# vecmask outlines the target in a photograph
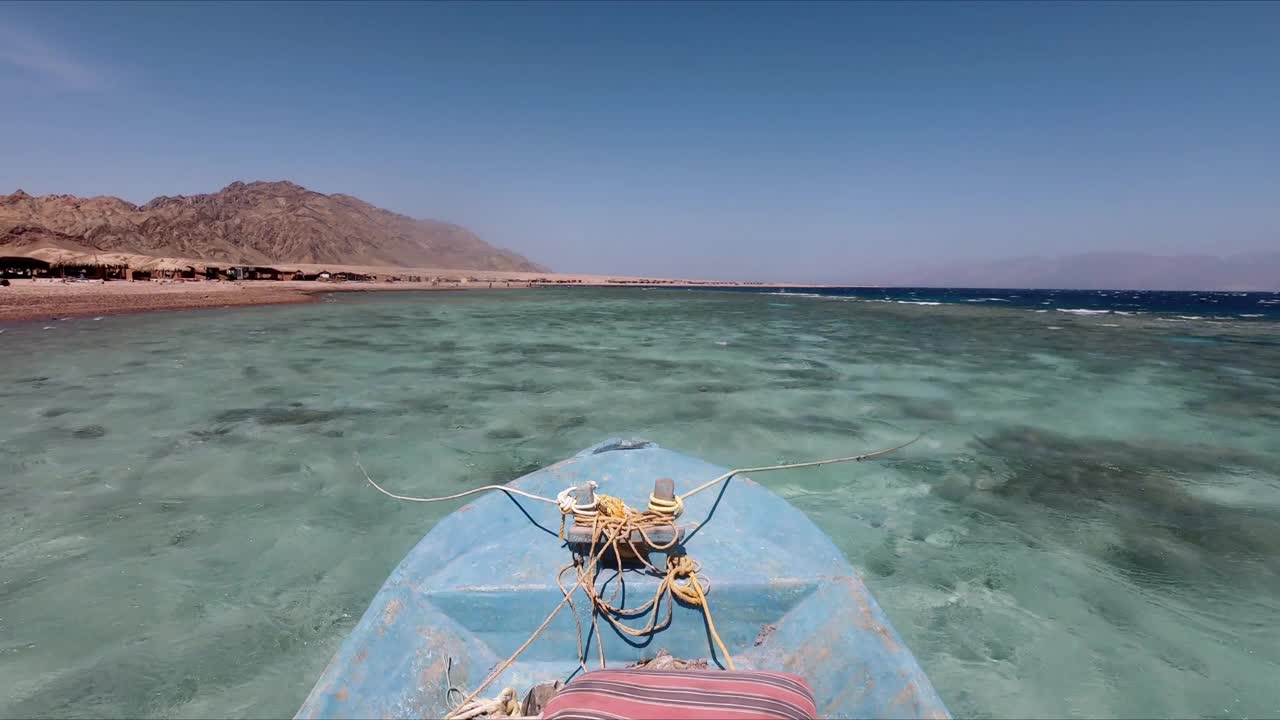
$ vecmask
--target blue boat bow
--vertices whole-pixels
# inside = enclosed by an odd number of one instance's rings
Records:
[[[297,718],[443,717],[451,708],[447,695],[451,685],[467,693],[522,644],[564,597],[555,579],[570,557],[558,535],[562,516],[555,506],[496,491],[462,507],[439,522],[395,569],[300,708]],[[680,523],[688,527],[682,546],[702,567],[711,584],[708,599],[716,627],[738,669],[779,670],[803,675],[813,688],[821,717],[946,718],[948,710],[858,575],[835,546],[803,513],[747,477],[740,477],[688,500]],[[677,491],[686,491],[727,470],[644,441],[612,439],[508,484],[549,498],[566,487],[596,481],[600,492],[643,508],[657,478],[674,478]],[[540,682],[566,681],[579,672],[580,639],[588,649],[588,667],[598,667],[589,603],[580,595],[577,621],[566,607],[491,687],[525,690]],[[713,667],[724,663],[712,645],[701,609],[676,604],[671,626],[647,638],[633,638],[599,622],[604,654],[611,668],[655,657],[660,648],[684,659],[709,658]],[[635,605],[654,595],[658,578],[627,571],[617,605]]]

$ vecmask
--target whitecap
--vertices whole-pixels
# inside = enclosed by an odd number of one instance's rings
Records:
[[[1056,308],[1057,311],[1067,313],[1081,315],[1096,315],[1109,313],[1112,311],[1106,310],[1078,309],[1068,309]]]
[[[1047,326],[1046,325],[1047,329],[1054,330],[1060,330],[1063,328],[1060,326]]]
[[[1176,316],[1179,318],[1185,320],[1201,320],[1206,319],[1202,316]]]
[[[1241,314],[1240,317],[1245,318],[1257,318],[1264,317],[1264,315],[1260,314]]]
[[[942,304],[941,302],[923,301],[911,301],[900,300],[896,301],[893,301],[899,304],[911,304],[916,305],[937,306]]]

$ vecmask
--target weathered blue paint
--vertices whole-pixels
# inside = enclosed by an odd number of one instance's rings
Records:
[[[525,641],[563,596],[554,579],[570,557],[557,535],[561,518],[555,506],[494,492],[454,512],[435,526],[396,568],[324,672],[297,714],[299,718],[441,717],[448,711],[446,674],[466,692]],[[942,718],[949,716],[938,695],[859,577],[830,540],[804,514],[761,486],[742,476],[690,499],[681,523],[697,527],[686,534],[684,547],[711,581],[709,599],[715,623],[738,669],[776,669],[802,674],[813,686],[823,717]],[[674,478],[679,493],[721,474],[726,470],[645,442],[614,439],[512,482],[510,486],[550,497],[565,487],[595,480],[601,493],[619,497],[634,507],[643,507],[657,477]],[[578,635],[567,607],[485,694],[511,686],[521,693],[538,682],[569,679],[577,670]],[[612,668],[654,656],[661,647],[684,659],[715,657],[700,609],[677,605],[671,626],[639,645],[601,622],[606,658]],[[625,605],[636,605],[653,595],[657,581],[630,571],[625,576]],[[585,635],[590,633],[589,606],[579,594],[578,611]],[[591,664],[596,663],[595,638],[588,636]]]

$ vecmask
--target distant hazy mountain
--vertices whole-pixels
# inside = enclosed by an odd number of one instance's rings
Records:
[[[869,283],[905,286],[951,287],[1098,289],[1126,289],[1280,291],[1280,252],[1217,257],[1208,255],[1188,255],[1166,256],[1125,252],[1099,252],[1073,255],[1057,258],[1025,257],[982,263],[958,263],[917,268],[866,279]]]
[[[191,196],[157,197],[141,207],[114,197],[81,198],[68,195],[31,196],[21,191],[0,198],[0,254],[45,246],[236,262],[300,262],[511,271],[543,271],[541,267],[513,252],[493,247],[463,227],[433,220],[418,220],[384,210],[348,195],[316,193],[291,182],[235,182],[218,192]]]

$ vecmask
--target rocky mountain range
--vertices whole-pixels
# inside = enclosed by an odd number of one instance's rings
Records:
[[[381,209],[349,195],[320,193],[286,182],[235,182],[215,193],[188,196],[158,197],[140,206],[109,195],[89,198],[66,195],[31,196],[21,190],[0,198],[0,254],[17,254],[43,246],[90,252],[113,252],[242,263],[274,263],[285,262],[538,272],[546,269],[513,252],[491,246],[466,228],[440,221],[416,219]]]

